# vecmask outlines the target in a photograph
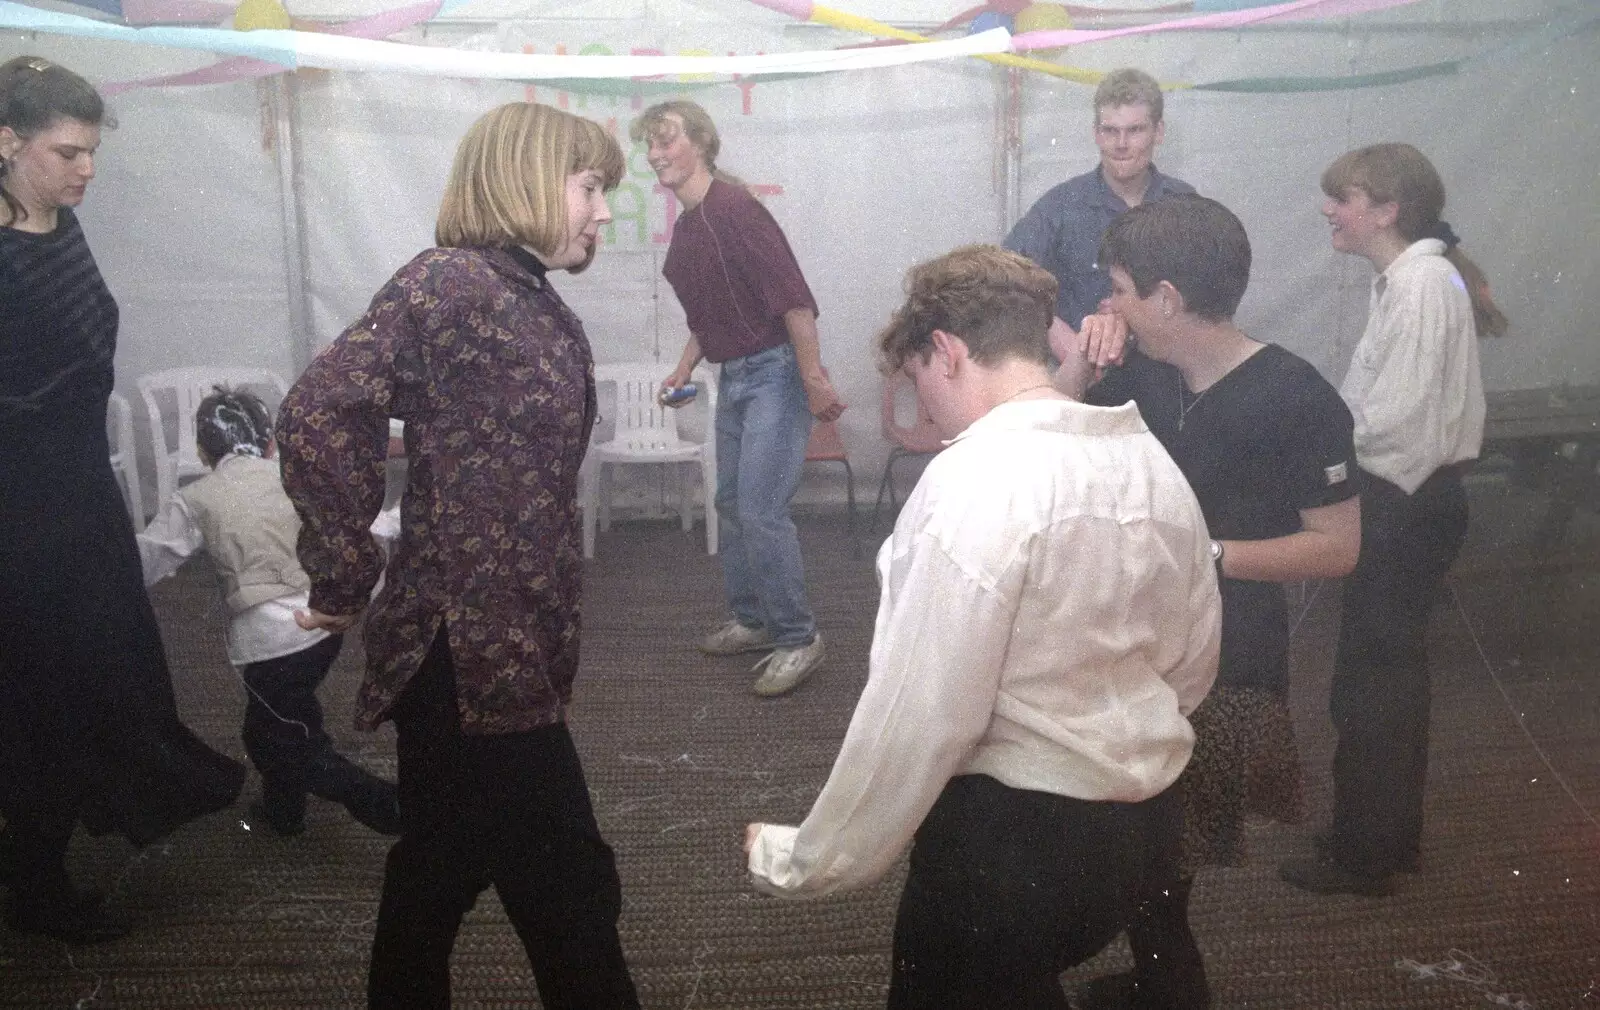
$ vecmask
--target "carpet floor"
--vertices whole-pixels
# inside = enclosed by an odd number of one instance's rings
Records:
[[[1292,588],[1294,700],[1310,813],[1306,826],[1250,825],[1248,865],[1202,873],[1191,911],[1219,1008],[1425,1010],[1492,1005],[1542,1010],[1600,1006],[1600,523],[1581,513],[1560,549],[1540,554],[1527,543],[1541,503],[1490,481],[1473,483],[1473,532],[1430,629],[1435,701],[1423,868],[1388,899],[1308,897],[1277,880],[1277,861],[1308,852],[1307,836],[1329,813],[1332,731],[1325,711],[1339,611],[1336,583]],[[583,662],[572,719],[602,829],[617,853],[623,882],[622,938],[646,1009],[882,1007],[894,910],[904,867],[866,891],[799,904],[761,898],[745,883],[740,841],[746,821],[798,822],[825,780],[864,680],[877,594],[869,558],[878,538],[851,539],[842,513],[800,517],[809,586],[829,655],[825,668],[793,695],[765,701],[750,692],[752,657],[705,659],[693,643],[723,617],[719,571],[700,534],[657,522],[621,523],[602,536],[587,581]],[[138,853],[116,840],[78,837],[72,855],[74,874],[105,887],[136,929],[121,941],[81,950],[0,930],[0,1006],[90,1008],[359,1007],[387,843],[332,805],[313,799],[306,834],[286,840],[252,827],[243,811],[260,786],[253,775],[240,804]],[[243,689],[225,659],[222,610],[209,570],[199,561],[154,591],[185,719],[210,742],[242,759]],[[490,891],[470,914],[455,948],[455,1006],[485,1008],[538,1006],[521,946]],[[350,641],[322,692],[331,730],[347,754],[392,778],[393,731],[362,735],[347,728],[363,657]],[[1068,983],[1127,964],[1121,941],[1065,977]]]

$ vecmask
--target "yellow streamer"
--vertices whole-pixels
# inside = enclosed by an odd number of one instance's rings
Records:
[[[896,28],[881,22],[814,4],[810,21],[849,31],[880,37],[893,38],[909,42],[927,42],[932,40],[926,36]],[[1104,77],[1104,73],[1059,65],[1046,61],[1009,54],[979,54],[979,58],[995,64],[1027,69],[1087,84],[1097,84]]]
[[[925,36],[893,27],[877,21],[814,4],[810,21],[844,30],[879,37],[892,38],[909,42],[927,42],[932,40]],[[1106,73],[1061,65],[1042,60],[1010,54],[977,54],[979,58],[995,64],[1034,71],[1084,84],[1096,85]],[[1163,83],[1162,88],[1169,90],[1191,87],[1188,83]]]

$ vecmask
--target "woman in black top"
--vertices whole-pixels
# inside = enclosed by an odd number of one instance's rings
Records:
[[[72,888],[65,869],[66,846],[78,820],[95,833],[117,831],[142,846],[197,816],[230,805],[243,785],[243,766],[213,751],[180,723],[157,624],[144,591],[138,549],[110,464],[105,422],[119,314],[71,209],[83,200],[104,115],[102,100],[80,76],[37,57],[19,57],[0,66],[0,375],[0,649],[0,875],[12,888],[6,916],[11,927],[79,943],[108,938],[118,931],[100,915],[98,897]]]
[[[1180,782],[1185,804],[1185,863],[1191,873],[1202,865],[1243,863],[1242,824],[1247,811],[1293,822],[1301,817],[1300,767],[1288,707],[1288,623],[1283,583],[1346,574],[1359,553],[1359,504],[1353,484],[1352,419],[1336,391],[1311,365],[1280,347],[1255,341],[1231,321],[1249,279],[1250,245],[1241,222],[1221,204],[1198,196],[1178,196],[1134,209],[1112,223],[1098,257],[1114,282],[1109,308],[1124,319],[1141,349],[1090,389],[1087,400],[1114,406],[1132,400],[1189,480],[1207,520],[1221,577],[1222,647],[1217,684],[1193,716],[1196,750]],[[1136,962],[1137,1006],[1206,1007],[1209,997],[1186,920],[1187,882],[1129,933]]]

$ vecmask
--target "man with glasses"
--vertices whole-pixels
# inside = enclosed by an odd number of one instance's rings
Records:
[[[1113,220],[1130,208],[1171,195],[1195,193],[1193,186],[1159,172],[1150,159],[1164,137],[1163,98],[1158,81],[1139,69],[1123,68],[1108,73],[1096,89],[1093,102],[1095,117],[1094,138],[1102,157],[1098,168],[1053,187],[1036,202],[1005,238],[1004,247],[1028,257],[1055,276],[1059,284],[1055,313],[1075,334],[1110,292],[1109,275],[1094,262],[1101,238]]]

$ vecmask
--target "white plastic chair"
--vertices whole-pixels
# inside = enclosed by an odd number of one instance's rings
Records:
[[[717,391],[715,379],[707,369],[697,370],[692,377],[709,412],[705,442],[693,442],[682,439],[677,431],[677,408],[662,407],[656,400],[661,380],[670,368],[652,362],[596,365],[596,382],[601,388],[602,414],[615,420],[615,433],[609,441],[594,443],[589,450],[581,479],[580,497],[583,510],[583,545],[585,558],[593,558],[597,520],[601,529],[610,529],[611,486],[608,465],[699,463],[700,469],[708,555],[718,553],[718,527],[715,503],[717,476],[713,433]],[[683,531],[688,532],[693,526],[691,491],[674,466],[670,468],[677,479],[678,502]],[[604,385],[615,384],[615,405],[607,411]]]
[[[264,397],[269,410],[274,412],[288,392],[288,384],[275,373],[265,369],[218,366],[199,366],[161,371],[139,377],[135,382],[147,409],[156,473],[158,511],[173,494],[184,478],[202,475],[208,470],[198,457],[194,417],[198,404],[219,384],[260,394],[271,392],[276,398]],[[175,401],[175,440],[168,438],[169,425],[164,420],[160,401],[163,397]]]
[[[145,528],[141,481],[138,466],[131,405],[125,397],[113,391],[108,398],[107,429],[111,450],[109,459],[113,471],[121,482],[135,532],[142,532]]]

